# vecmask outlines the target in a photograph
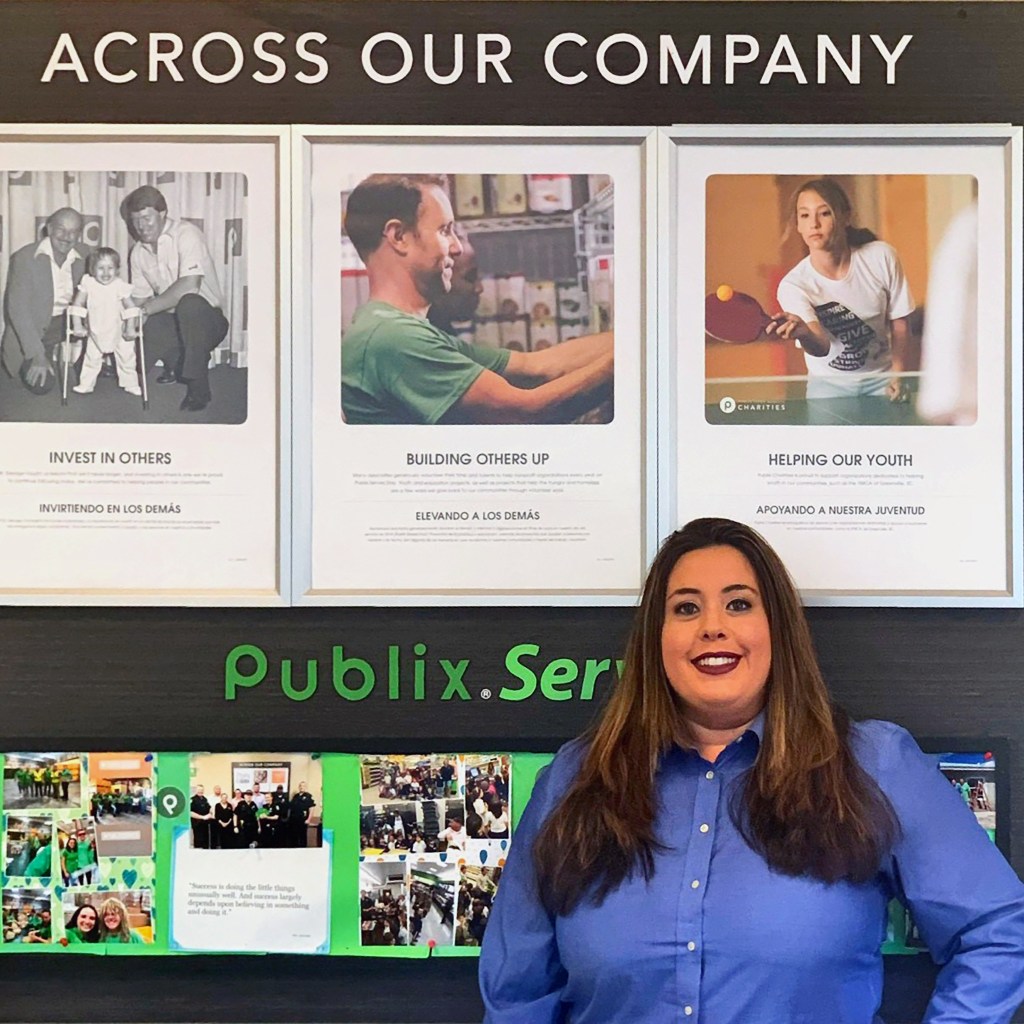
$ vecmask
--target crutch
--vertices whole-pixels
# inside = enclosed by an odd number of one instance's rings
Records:
[[[61,348],[61,406],[68,406],[68,390],[70,366],[71,365],[72,337],[79,337],[83,335],[76,333],[73,322],[73,317],[78,317],[84,320],[88,316],[86,307],[70,305],[66,308],[64,339]]]
[[[137,344],[136,360],[142,395],[143,407],[144,411],[148,411],[149,405],[144,343],[144,321],[142,308],[137,307],[122,308],[123,332],[124,337],[135,340]]]

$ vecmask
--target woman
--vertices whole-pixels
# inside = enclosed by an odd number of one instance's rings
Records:
[[[779,558],[755,531],[724,519],[694,520],[665,542],[649,573],[618,685],[596,727],[565,747],[540,778],[520,824],[490,917],[479,969],[489,1024],[629,1021],[650,1024],[688,1019],[705,1024],[871,1024],[880,1003],[887,903],[896,895],[909,907],[941,969],[927,1020],[954,1019],[983,1024],[1008,1021],[1024,994],[1024,887],[939,772],[903,729],[883,722],[852,723],[829,701],[797,594]]]
[[[65,886],[77,884],[76,876],[79,869],[79,858],[77,838],[69,835],[60,854],[62,879]]]
[[[509,835],[509,823],[508,806],[494,797],[489,804],[487,812],[483,820],[486,833],[488,839],[496,840],[507,839]]]
[[[90,904],[84,904],[76,909],[67,923],[64,931],[69,944],[96,943],[100,942],[99,917],[95,908]]]
[[[878,395],[898,402],[906,396],[904,378],[895,375],[908,369],[906,361],[910,338],[909,315],[916,309],[895,249],[865,229],[852,227],[852,206],[843,188],[830,177],[806,181],[795,193],[791,228],[799,234],[809,254],[781,280],[776,294],[783,313],[767,326],[765,334],[796,340],[807,355],[807,398],[848,397],[852,395]]]
[[[231,804],[226,793],[221,791],[218,803],[214,806],[212,830],[213,848],[226,849],[236,848],[237,823],[234,808]]]
[[[141,944],[145,942],[141,935],[129,926],[127,908],[121,900],[115,897],[108,897],[102,904],[100,910],[100,934],[99,941],[105,943],[120,943]]]

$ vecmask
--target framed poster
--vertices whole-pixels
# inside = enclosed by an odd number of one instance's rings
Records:
[[[647,225],[653,211],[655,135],[640,129],[434,129],[389,127],[328,130],[299,127],[295,136],[297,253],[296,336],[309,341],[295,350],[294,603],[522,604],[629,603],[635,599],[655,534],[649,515],[654,476],[647,464],[644,390],[652,241]]]
[[[17,126],[6,126],[0,141],[0,289],[3,295],[0,390],[0,538],[6,553],[0,600],[21,604],[280,604],[281,468],[279,372],[285,357],[280,326],[288,320],[282,269],[287,238],[287,128],[150,126]]]
[[[1021,559],[1021,131],[1007,126],[930,126],[693,128],[664,132],[662,186],[674,212],[662,249],[664,340],[660,364],[673,394],[661,412],[664,533],[698,516],[725,516],[754,525],[778,549],[808,604],[1020,606],[1024,600]]]

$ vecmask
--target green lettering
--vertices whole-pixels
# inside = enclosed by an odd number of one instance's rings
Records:
[[[345,658],[343,645],[333,647],[332,682],[337,694],[346,699],[354,701],[363,699],[372,691],[375,684],[375,676],[372,666],[364,660],[356,657]],[[348,686],[345,681],[345,675],[351,671],[357,672],[362,675],[363,681],[361,685],[353,689]]]
[[[247,688],[257,686],[265,679],[268,666],[267,656],[259,647],[249,644],[242,644],[234,647],[228,654],[225,661],[225,700],[235,701],[238,687]],[[239,661],[244,658],[252,658],[256,670],[252,673],[244,674],[239,671]]]
[[[570,700],[572,696],[571,688],[564,689],[575,681],[579,673],[577,664],[570,659],[565,658],[553,659],[545,668],[540,679],[541,692],[546,698],[556,701]]]
[[[289,699],[300,702],[308,699],[315,694],[318,684],[318,664],[315,659],[307,660],[306,687],[300,690],[292,685],[292,664],[291,659],[283,659],[281,666],[281,684],[282,690]]]
[[[519,661],[520,657],[525,656],[536,657],[539,653],[540,649],[538,645],[532,644],[520,644],[508,650],[504,666],[512,676],[521,681],[523,685],[518,688],[503,686],[499,693],[499,697],[504,700],[519,701],[529,698],[535,692],[537,684],[537,678],[534,672]]]
[[[610,658],[599,661],[588,659],[585,663],[584,675],[581,686],[580,701],[588,701],[592,699],[596,680],[605,672],[610,670],[611,664]]]
[[[439,663],[448,680],[441,697],[441,701],[447,701],[457,694],[462,701],[471,699],[469,694],[463,682],[464,675],[470,663],[468,659],[463,659],[454,665],[446,659],[440,659]]]

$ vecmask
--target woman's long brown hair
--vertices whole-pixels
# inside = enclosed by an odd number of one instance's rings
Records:
[[[790,875],[807,875],[828,882],[869,880],[899,833],[890,802],[855,761],[850,750],[846,715],[831,704],[816,658],[809,629],[796,589],[777,554],[757,532],[727,519],[697,519],[667,538],[651,566],[626,650],[624,672],[598,722],[586,735],[587,748],[577,777],[539,831],[532,850],[542,902],[552,914],[567,914],[586,896],[596,904],[637,871],[649,880],[655,871],[655,854],[667,844],[656,833],[654,779],[661,756],[679,739],[684,727],[680,704],[666,676],[660,651],[669,574],[682,556],[691,551],[723,544],[745,555],[755,572],[770,628],[772,655],[768,681],[764,734],[756,760],[729,809],[745,840],[777,871]]]

